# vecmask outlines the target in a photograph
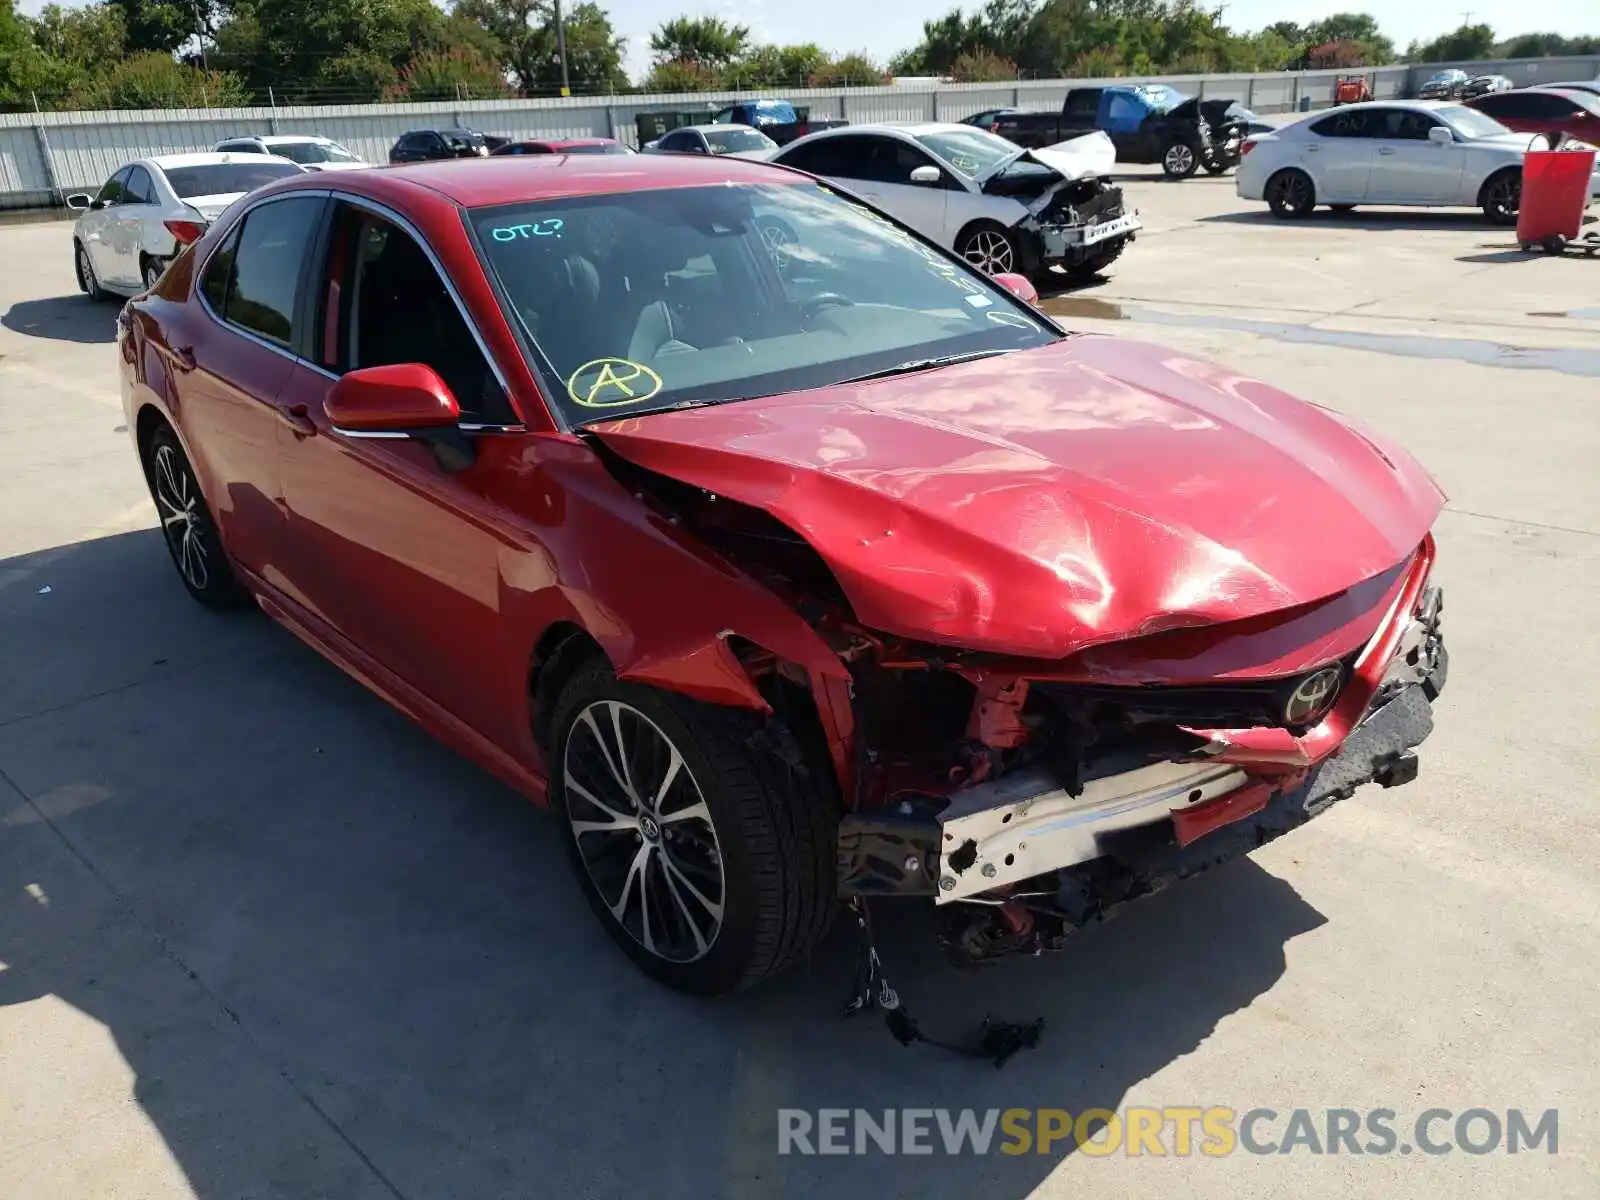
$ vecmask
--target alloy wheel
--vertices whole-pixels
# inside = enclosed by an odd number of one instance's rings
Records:
[[[1188,145],[1181,143],[1177,143],[1170,147],[1164,156],[1163,167],[1169,173],[1175,175],[1189,175],[1194,169],[1194,153]]]
[[[1509,173],[1492,181],[1486,189],[1484,206],[1490,213],[1494,220],[1508,224],[1515,222],[1520,206],[1521,179]]]
[[[1277,201],[1276,208],[1289,215],[1300,215],[1308,211],[1312,207],[1313,199],[1311,184],[1308,178],[1298,171],[1286,171],[1273,181],[1274,197]]]
[[[79,244],[77,250],[79,273],[83,281],[85,291],[91,299],[97,298],[100,292],[98,281],[94,271],[92,261],[85,247]]]
[[[143,280],[146,291],[152,290],[156,287],[164,272],[163,267],[157,261],[147,259],[143,268]]]
[[[164,443],[157,448],[152,461],[152,488],[167,543],[180,572],[192,589],[198,592],[205,591],[211,579],[210,565],[200,526],[199,491],[187,467],[173,446]]]
[[[1014,253],[1009,239],[1001,232],[991,229],[979,229],[967,238],[962,249],[962,256],[967,262],[990,275],[1007,273],[1013,270]]]
[[[595,891],[614,919],[648,953],[673,963],[692,963],[709,953],[723,924],[726,884],[722,854],[711,814],[699,785],[684,758],[667,734],[640,710],[624,702],[604,698],[586,705],[573,720],[565,743],[562,768],[568,820],[580,858]]]

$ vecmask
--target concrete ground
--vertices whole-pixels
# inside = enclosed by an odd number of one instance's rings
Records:
[[[1369,790],[1247,860],[1141,904],[1057,956],[953,974],[930,952],[893,943],[894,979],[926,1026],[949,1030],[985,1014],[1047,1018],[1044,1042],[1003,1069],[893,1042],[875,1020],[840,1020],[852,960],[838,935],[808,969],[746,998],[699,1004],[652,987],[608,944],[568,875],[555,826],[258,615],[214,617],[186,599],[161,546],[116,402],[111,306],[93,306],[74,290],[65,224],[0,229],[0,696],[0,1196],[19,1200],[589,1196],[1068,1197],[1594,1196],[1600,1193],[1600,893],[1595,809],[1600,783],[1600,420],[1600,260],[1530,258],[1470,214],[1370,213],[1284,225],[1235,200],[1229,179],[1166,184],[1146,175],[1129,184],[1149,229],[1105,284],[1050,302],[1067,323],[1200,352],[1389,431],[1421,456],[1452,496],[1438,529],[1453,673],[1415,785]],[[778,1158],[778,1107],[1115,1107],[1134,1104],[1397,1110],[1401,1129],[1424,1108],[1559,1109],[1559,1153],[1185,1158],[1072,1155]]]

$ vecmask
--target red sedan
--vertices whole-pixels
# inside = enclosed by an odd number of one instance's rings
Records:
[[[1484,95],[1464,102],[1517,132],[1565,136],[1592,143],[1600,142],[1600,97],[1583,90],[1556,88],[1526,88]]]
[[[236,205],[118,318],[127,420],[182,584],[203,605],[251,602],[460,752],[559,814],[578,878],[613,939],[655,978],[703,994],[749,986],[807,954],[843,899],[910,897],[941,907],[952,945],[973,958],[1049,947],[1121,902],[1258,846],[1370,781],[1407,782],[1446,671],[1430,529],[1444,499],[1430,477],[1398,446],[1270,386],[1166,348],[1062,331],[1032,307],[1024,280],[990,278],[814,178],[759,162],[665,155],[443,162],[273,184]]]
[[[492,156],[511,156],[565,154],[628,154],[629,149],[612,138],[579,138],[535,139],[509,142],[491,151]]]

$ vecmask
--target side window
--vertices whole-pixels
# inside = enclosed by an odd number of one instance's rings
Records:
[[[127,181],[131,173],[131,168],[123,168],[107,181],[96,198],[105,206],[109,206],[125,202],[125,189]]]
[[[241,227],[235,226],[221,246],[214,251],[207,263],[201,283],[201,291],[214,312],[220,316],[224,313],[229,285],[232,279],[234,258]]]
[[[1322,136],[1345,138],[1365,138],[1382,136],[1387,130],[1392,111],[1379,109],[1341,112],[1330,118],[1325,118],[1312,127],[1313,131]]]
[[[1102,93],[1102,89],[1089,88],[1085,89],[1074,89],[1069,92],[1063,111],[1063,115],[1074,120],[1094,121],[1098,116]],[[1129,103],[1134,102],[1131,96],[1123,96]]]
[[[674,132],[668,134],[660,140],[659,148],[665,151],[680,152],[688,150],[687,135],[679,132]]]
[[[124,202],[128,204],[155,204],[154,190],[148,173],[143,167],[135,167],[129,175],[125,189]]]
[[[387,220],[348,206],[341,213],[330,258],[327,296],[339,315],[323,324],[334,345],[325,345],[320,358],[338,371],[385,365],[422,363],[434,369],[456,398],[465,423],[503,423],[512,420],[511,408],[465,317],[424,250],[410,234]]]
[[[1115,124],[1122,123],[1136,126],[1144,117],[1146,108],[1128,93],[1114,92],[1109,96],[1108,120]]]
[[[261,337],[285,346],[291,343],[301,273],[307,251],[315,237],[324,202],[319,196],[269,202],[246,214],[233,255],[231,280],[221,312],[225,319]]]
[[[1384,120],[1378,124],[1374,136],[1395,140],[1417,140],[1426,141],[1429,135],[1428,130],[1438,123],[1426,113],[1413,110],[1388,110],[1384,115]]]
[[[1487,95],[1478,99],[1474,106],[1484,113],[1496,118],[1505,117],[1518,118],[1532,115],[1526,102],[1528,98],[1511,93]]]
[[[1528,115],[1537,118],[1561,119],[1569,117],[1576,109],[1576,105],[1562,97],[1547,95],[1530,95],[1523,98],[1529,106]]]
[[[831,137],[824,145],[817,148],[823,151],[824,164],[816,169],[817,173],[852,180],[870,180],[874,178],[875,146],[877,139],[859,136]]]
[[[915,147],[896,139],[882,139],[876,159],[878,178],[883,183],[911,185],[910,175],[912,171],[921,166],[938,166],[930,156]],[[948,183],[948,172],[940,168],[941,181]]]

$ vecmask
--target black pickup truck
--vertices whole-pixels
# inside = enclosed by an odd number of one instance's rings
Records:
[[[1217,175],[1239,164],[1241,146],[1252,116],[1229,100],[1197,100],[1162,84],[1072,88],[1067,94],[1060,112],[997,112],[988,128],[993,132],[1025,148],[1043,148],[1099,130],[1108,134],[1116,149],[1119,163],[1159,163],[1170,178],[1185,179],[1201,167]]]

